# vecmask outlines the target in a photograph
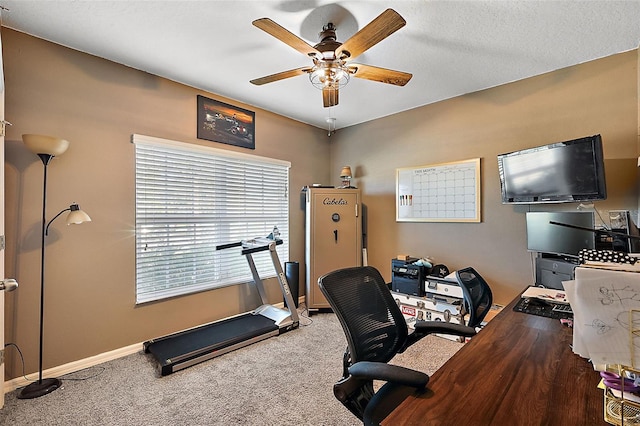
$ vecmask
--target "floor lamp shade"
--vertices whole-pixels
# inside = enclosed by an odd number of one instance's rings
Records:
[[[67,225],[80,224],[86,222],[91,222],[91,219],[87,213],[80,209],[78,204],[74,203],[67,208],[62,210],[57,214],[48,222],[46,226],[44,235],[47,236],[49,232],[49,227],[54,221],[56,219],[64,213],[69,212],[67,216],[66,221]]]
[[[66,219],[67,225],[75,224],[79,224],[92,221],[88,214],[79,208],[78,204],[73,204],[69,207],[70,211]]]
[[[45,154],[53,156],[58,156],[63,154],[68,149],[69,143],[67,140],[51,136],[35,134],[23,134],[22,136],[23,142],[30,151],[35,154]]]

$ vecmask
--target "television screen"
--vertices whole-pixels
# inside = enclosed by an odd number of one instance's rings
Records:
[[[595,236],[594,232],[567,227],[550,223],[553,222],[585,228],[594,229],[594,212],[526,212],[527,249],[534,252],[553,254],[563,256],[576,257],[581,249],[595,249]]]
[[[606,199],[606,191],[602,142],[600,135],[591,136],[498,155],[498,168],[500,179],[502,198],[502,203],[507,204],[578,202],[601,200]]]

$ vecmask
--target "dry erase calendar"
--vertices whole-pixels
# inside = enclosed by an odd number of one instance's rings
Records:
[[[407,168],[396,169],[396,220],[400,222],[480,222],[480,157],[469,160]]]

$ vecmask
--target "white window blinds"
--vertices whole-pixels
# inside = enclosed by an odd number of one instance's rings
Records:
[[[289,200],[289,162],[133,134],[135,147],[136,191],[136,302],[141,303],[228,285],[253,281],[246,257],[241,255],[239,247],[216,251],[215,246],[260,236],[267,236],[277,225],[284,243],[276,247],[281,262],[288,261]],[[253,255],[260,277],[276,276],[269,253],[265,252]]]

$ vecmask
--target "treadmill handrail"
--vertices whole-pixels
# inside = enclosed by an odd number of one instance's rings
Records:
[[[238,247],[242,245],[242,242],[240,241],[241,242],[222,244],[223,245],[218,245],[216,246],[216,250],[220,250],[229,248]]]
[[[268,242],[268,243],[260,246],[256,246],[244,248],[241,252],[242,256],[243,255],[249,254],[261,251],[269,250],[271,245],[271,244],[275,243],[275,245],[279,245],[283,244],[283,240],[279,239],[276,239],[278,240]]]
[[[267,238],[256,238],[249,240],[244,240],[237,242],[233,243],[229,243],[216,246],[216,250],[220,250],[237,247],[243,247],[241,254],[244,255],[257,252],[262,251],[268,250],[271,243],[275,242],[276,245],[280,245],[283,244],[283,240],[281,239],[272,240]],[[263,243],[260,245],[251,245],[251,247],[244,247],[244,245],[250,241],[254,241],[257,243]]]

